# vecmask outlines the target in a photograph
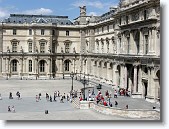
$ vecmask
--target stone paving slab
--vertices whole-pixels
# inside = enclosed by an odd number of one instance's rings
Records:
[[[59,90],[62,94],[64,93],[69,94],[71,87],[71,79],[66,79],[64,80],[0,80],[0,91],[3,100],[0,100],[0,119],[6,120],[10,118],[10,119],[15,120],[20,120],[24,119],[31,120],[82,120],[126,120],[126,118],[121,118],[123,117],[105,115],[94,111],[92,110],[81,110],[74,108],[73,107],[70,103],[66,101],[63,104],[58,102],[59,98],[57,102],[47,102],[45,98],[45,94],[47,93],[53,97],[54,91],[58,91]],[[129,98],[121,96],[116,99],[114,99],[113,97],[111,101],[113,102],[117,100],[119,104],[118,107],[124,108],[126,104],[128,104],[130,109],[135,109],[139,108],[144,109],[151,109],[154,104],[147,102],[143,99],[134,99],[129,97]],[[84,87],[82,83],[78,81],[74,81],[74,90],[76,90],[81,91],[79,90]],[[10,106],[15,106],[16,113],[9,113],[7,112],[7,108],[10,104]],[[35,99],[36,95],[38,94],[41,93],[43,98],[40,102],[36,102]],[[17,90],[21,93],[21,100],[17,100],[16,95]],[[9,92],[12,92],[13,94],[14,99],[9,101],[8,96],[9,98]],[[50,115],[45,115],[43,111],[47,109],[48,109],[50,113]],[[108,89],[111,90],[111,87],[110,89],[106,87],[103,86],[102,92],[103,92]],[[95,93],[99,92],[95,88]],[[86,95],[88,94],[86,91]]]

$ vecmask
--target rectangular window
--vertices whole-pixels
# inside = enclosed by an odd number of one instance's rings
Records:
[[[12,69],[13,72],[17,72],[17,60],[13,60],[12,64],[13,62],[12,66],[13,64]]]
[[[121,40],[121,38],[119,38],[120,49],[122,47]]]
[[[147,18],[147,10],[144,10],[144,20],[148,19]]]
[[[52,53],[55,53],[55,43],[57,42],[53,41],[52,44]]]
[[[28,42],[28,52],[32,53],[32,42]]]
[[[126,16],[126,24],[128,24],[128,16]]]
[[[109,26],[107,26],[107,30],[109,33]]]
[[[69,53],[69,43],[65,43],[65,53]]]
[[[40,43],[40,53],[45,53],[45,43]]]
[[[104,27],[102,27],[102,34],[104,31]]]
[[[44,35],[45,31],[44,29],[41,29],[41,35]]]
[[[13,42],[12,45],[12,52],[17,52],[17,42]]]
[[[29,29],[29,35],[32,35],[32,29]]]
[[[69,36],[69,31],[66,31],[66,36]]]
[[[119,23],[121,26],[121,18],[120,16]]]
[[[16,29],[13,29],[13,35],[16,35],[17,34]]]
[[[149,49],[148,51],[149,48],[147,47],[149,46],[148,35],[145,35],[145,54],[148,54]]]
[[[52,30],[52,34],[54,37],[55,33],[55,30]]]
[[[99,35],[99,28],[97,28],[97,32]]]
[[[128,45],[127,52],[129,55],[130,51],[130,37],[127,37],[127,41]]]
[[[46,62],[42,61],[40,63],[40,72],[45,72],[45,63]]]
[[[29,72],[32,72],[32,60],[29,60]]]

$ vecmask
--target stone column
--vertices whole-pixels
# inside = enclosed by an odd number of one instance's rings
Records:
[[[121,67],[120,70],[121,73],[119,74],[121,75],[120,78],[120,87],[123,88],[124,88],[124,68],[123,64],[119,67]]]
[[[158,94],[158,90],[160,86],[159,85],[159,79],[157,78],[155,78],[153,79],[154,83],[154,88],[153,86],[152,90],[154,94],[153,97],[154,95],[154,99],[156,102],[158,97],[160,96]]]
[[[157,36],[156,40],[157,38],[156,45],[156,55],[159,56],[160,56],[160,33],[158,29],[157,34],[156,38]]]
[[[0,53],[3,52],[3,29],[0,28]],[[0,56],[0,75],[2,75],[2,56]]]
[[[49,72],[49,76],[51,80],[52,68],[51,58],[49,58],[49,66],[48,64],[49,70],[48,68]]]
[[[61,70],[63,70],[59,72],[63,74],[63,76],[62,74],[64,80],[64,72],[65,74],[64,65],[64,59],[62,59],[61,62]],[[70,65],[72,64],[68,64]],[[71,66],[69,66],[69,67],[70,67]]]
[[[139,30],[140,34],[140,42],[139,40],[140,44],[140,54],[143,55],[144,53],[144,38],[142,33],[141,30]]]
[[[119,71],[117,70],[115,70],[115,83],[116,89],[119,85]]]
[[[142,70],[140,65],[139,67],[138,80],[138,92],[141,93],[142,93],[143,89],[142,84]]]
[[[151,96],[151,70],[152,69],[148,68],[148,85],[147,92],[147,96]]]
[[[135,50],[134,42],[135,44],[133,36],[133,32],[131,30],[130,35],[130,54],[134,54],[135,53],[134,49]]]
[[[137,81],[138,81],[137,78],[138,75],[137,70],[137,65],[135,65],[134,68],[134,86],[133,93],[136,93],[136,89],[138,84]]]
[[[124,77],[125,75],[124,82],[124,88],[127,89],[127,78],[128,80],[127,73],[128,75],[127,71],[127,68],[128,67],[124,66]]]

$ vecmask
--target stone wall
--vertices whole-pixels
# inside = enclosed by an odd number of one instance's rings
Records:
[[[160,120],[160,112],[156,110],[146,110],[138,109],[140,110],[136,109],[138,110],[134,109],[122,109],[111,107],[113,108],[102,106],[103,105],[98,105],[93,102],[90,102],[89,107],[90,105],[90,109],[92,109],[98,112],[110,115],[120,116],[122,117],[137,118],[135,119],[139,118],[137,119],[142,118],[152,118]]]

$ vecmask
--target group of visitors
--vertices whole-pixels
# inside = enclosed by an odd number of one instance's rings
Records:
[[[8,112],[10,112],[15,113],[15,109],[13,105],[12,108],[9,106],[8,107]]]
[[[21,96],[19,91],[17,91],[16,94],[18,100],[21,99]],[[9,99],[13,99],[13,96],[11,91],[9,94]]]

